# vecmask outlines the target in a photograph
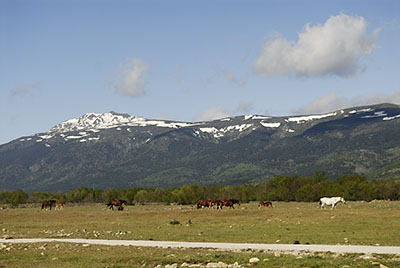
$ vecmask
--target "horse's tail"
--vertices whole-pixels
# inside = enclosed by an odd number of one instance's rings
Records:
[[[43,202],[41,208],[43,210],[45,206],[45,204]]]

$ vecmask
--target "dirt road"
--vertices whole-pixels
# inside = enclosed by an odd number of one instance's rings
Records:
[[[259,250],[294,251],[302,251],[325,252],[341,253],[386,254],[396,254],[400,255],[400,247],[392,246],[372,246],[350,245],[324,245],[280,244],[258,244],[236,243],[224,243],[202,242],[187,242],[165,241],[126,240],[111,240],[89,239],[66,239],[44,238],[31,238],[29,239],[0,239],[0,243],[29,243],[52,242],[62,242],[75,243],[118,246],[130,246],[172,248],[210,248],[228,250],[244,250],[248,249]]]

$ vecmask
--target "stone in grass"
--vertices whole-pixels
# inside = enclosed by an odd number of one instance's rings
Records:
[[[261,260],[259,259],[260,258],[254,257],[250,259],[249,262],[250,263],[257,263]]]
[[[225,268],[229,266],[225,263],[221,262],[216,263],[210,262],[211,263],[207,263],[206,267],[209,268]]]
[[[180,222],[176,220],[173,220],[169,223],[172,225],[180,225],[181,223]]]

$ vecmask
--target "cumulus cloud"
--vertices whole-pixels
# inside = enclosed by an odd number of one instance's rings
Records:
[[[341,109],[357,106],[372,105],[372,104],[387,103],[400,104],[400,90],[392,94],[377,94],[368,96],[349,98],[344,97],[336,93],[330,94],[317,99],[311,102],[310,104],[295,111],[296,114],[318,114],[330,112]]]
[[[258,75],[265,76],[272,76],[288,74],[294,74],[300,77],[304,77],[334,75],[341,77],[351,77],[360,73],[365,68],[360,64],[360,59],[373,53],[376,48],[376,43],[379,29],[375,30],[370,36],[367,32],[367,23],[363,17],[355,17],[343,14],[331,17],[323,24],[314,25],[306,24],[303,29],[298,35],[298,42],[289,41],[279,34],[277,34],[271,39],[266,42],[262,48],[261,54],[254,63],[254,70]]]
[[[231,116],[229,112],[227,112],[223,106],[216,106],[218,107],[214,107],[207,109],[195,116],[194,121],[198,122],[203,121],[208,121],[223,118]]]
[[[118,73],[117,78],[115,84],[115,90],[120,94],[126,96],[133,97],[137,97],[145,94],[145,89],[146,81],[144,78],[149,69],[149,64],[141,59],[135,58],[131,59],[127,57],[126,63],[122,64]]]

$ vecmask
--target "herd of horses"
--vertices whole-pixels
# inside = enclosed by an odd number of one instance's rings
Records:
[[[49,209],[50,210],[54,207],[55,210],[60,210],[64,208],[65,204],[65,202],[60,202],[56,200],[44,200],[42,203],[41,207],[42,211],[43,209],[45,210]],[[117,207],[119,211],[122,211],[124,209],[123,205],[128,205],[128,202],[124,200],[111,200],[110,202],[106,204],[109,209],[114,210],[114,207]]]
[[[233,208],[234,210],[234,205],[237,204],[240,206],[240,201],[235,199],[230,199],[228,200],[198,200],[196,205],[197,205],[198,210],[200,208],[206,208],[204,207],[211,208],[222,209],[224,205],[226,207]]]
[[[41,209],[43,210],[43,209],[47,210],[49,208],[51,210],[53,206],[55,210],[60,210],[64,208],[65,204],[64,202],[59,202],[55,200],[44,200],[42,203]]]
[[[240,205],[240,201],[236,199],[230,199],[228,200],[198,200],[196,205],[198,209],[203,208],[210,208],[221,209],[225,206],[234,209],[234,205]],[[319,203],[322,209],[325,209],[326,206],[331,206],[331,210],[335,208],[338,202],[346,203],[343,197],[324,197],[320,199]],[[55,210],[60,210],[64,208],[65,204],[64,202],[60,202],[55,200],[44,200],[42,203],[41,209],[50,210],[54,207]],[[114,210],[115,206],[120,212],[124,209],[123,205],[127,206],[128,202],[124,200],[113,200],[115,199],[109,201],[106,205],[109,209]],[[260,201],[258,205],[259,208],[264,207],[273,207],[272,202],[268,201]]]

